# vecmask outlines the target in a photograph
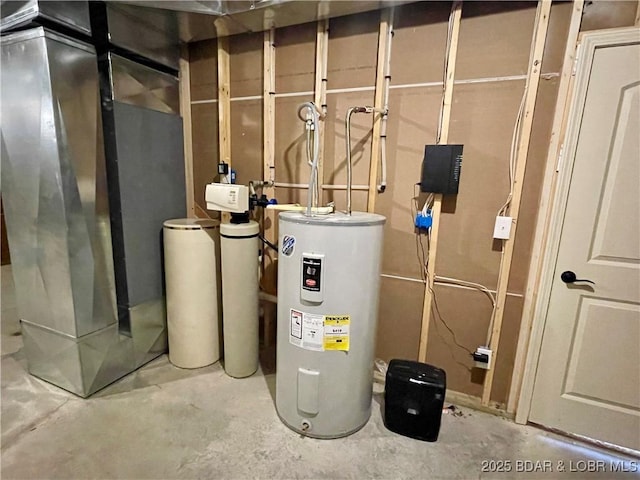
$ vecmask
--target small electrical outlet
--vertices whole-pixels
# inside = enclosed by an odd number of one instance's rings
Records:
[[[497,216],[494,228],[493,238],[498,239],[509,239],[512,223],[512,217],[501,216]]]
[[[492,365],[492,350],[484,346],[479,346],[473,354],[474,361],[476,368],[486,369],[490,369]]]

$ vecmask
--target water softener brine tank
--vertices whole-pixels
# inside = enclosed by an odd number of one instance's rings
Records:
[[[279,417],[293,430],[312,437],[333,438],[349,435],[365,425],[371,414],[372,378],[378,305],[384,217],[378,214],[354,212],[350,215],[339,213],[322,216],[307,216],[298,212],[285,212],[279,216],[278,310],[276,402]]]

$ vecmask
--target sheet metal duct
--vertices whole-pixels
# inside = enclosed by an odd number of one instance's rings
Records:
[[[252,1],[238,0],[231,1],[225,0],[204,0],[200,1],[184,0],[173,1],[169,0],[152,1],[144,0],[114,0],[119,3],[126,3],[134,5],[147,6],[175,11],[195,13],[218,16],[230,15],[231,14],[253,10],[257,7],[262,8],[271,5],[290,2],[292,0],[256,0]]]
[[[328,18],[347,15],[384,8],[409,2],[398,0],[375,1],[367,0],[352,1],[330,0],[252,0],[173,1],[153,0],[109,0],[107,4],[107,13],[110,26],[110,40],[114,45],[127,49],[177,70],[179,57],[178,42],[186,43],[242,33],[255,32]],[[6,30],[15,26],[27,24],[37,18],[45,18],[86,33],[90,31],[87,1],[12,1],[0,0],[2,21],[0,28]]]
[[[109,79],[111,83],[110,88],[106,93],[111,99],[121,103],[146,108],[151,110],[175,115],[179,115],[180,108],[179,97],[179,83],[177,78],[154,70],[114,54],[110,52],[104,65],[110,70]]]
[[[173,11],[108,2],[104,5],[99,2],[93,2],[90,8],[88,1],[53,1],[31,0],[24,1],[0,0],[0,31],[4,32],[30,27],[41,26],[77,37],[79,33],[83,40],[92,41],[88,36],[92,34],[91,21],[96,19],[96,15],[89,12],[93,8],[100,13],[98,17],[104,30],[99,29],[98,36],[104,36],[104,41],[115,47],[123,49],[143,58],[147,58],[175,70],[179,70],[179,54],[178,15]]]
[[[44,20],[44,22],[51,22],[87,34],[91,34],[88,1],[44,1],[40,0],[12,1],[2,0],[0,4],[1,19],[0,24],[0,30],[4,31],[17,28]]]
[[[111,45],[133,53],[140,57],[147,58],[175,70],[179,70],[180,46],[178,16],[175,12],[162,9],[142,7],[110,2],[106,2],[106,27],[108,31],[108,41]]]
[[[162,261],[162,229],[164,220],[186,217],[186,200],[184,172],[182,121],[179,115],[178,79],[125,59],[110,52],[99,60],[103,103],[102,118],[105,128],[105,145],[110,206],[115,210],[111,216],[112,222],[118,308],[121,329],[134,333],[140,328],[157,330],[154,350],[166,348],[166,321]]]
[[[324,0],[319,1],[309,0],[302,1],[290,0],[256,0],[252,1],[228,0],[199,1],[115,0],[109,3],[113,5],[131,4],[151,10],[170,12],[176,18],[180,41],[186,43],[242,33],[255,32],[318,20],[384,8],[409,2],[398,0],[377,1],[363,0],[356,1]]]
[[[18,309],[30,373],[81,396],[87,396],[166,351],[164,312],[149,314],[156,307],[145,304],[138,308],[138,320],[125,329],[118,323],[112,250],[112,233],[107,188],[107,174],[103,149],[98,74],[93,46],[39,28],[3,36],[0,42],[2,69],[0,73],[0,98],[2,161],[2,190],[9,243],[11,248]]]

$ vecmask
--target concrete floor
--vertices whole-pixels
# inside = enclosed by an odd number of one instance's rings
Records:
[[[629,470],[634,468],[631,461],[529,426],[520,426],[501,418],[462,408],[460,416],[444,415],[438,443],[426,443],[399,436],[385,429],[380,414],[380,393],[375,393],[371,420],[363,429],[349,437],[335,440],[317,440],[299,436],[283,425],[277,417],[274,405],[275,375],[259,372],[250,378],[238,380],[227,377],[219,364],[196,370],[182,370],[172,366],[165,355],[85,401],[27,374],[13,294],[10,267],[2,267],[1,474],[3,479],[75,478],[118,479],[227,478],[319,478],[326,479],[349,478],[461,478],[630,478],[629,474],[610,473],[611,462],[624,461]],[[539,473],[519,472],[525,460],[547,462],[551,471]],[[569,470],[592,470],[601,465],[607,471],[593,474]],[[500,474],[494,471],[499,466],[510,469],[509,473]],[[559,462],[564,462],[566,473],[558,473]],[[267,371],[273,363],[268,360],[262,364]]]

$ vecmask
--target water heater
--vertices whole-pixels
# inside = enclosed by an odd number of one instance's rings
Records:
[[[349,435],[365,425],[371,414],[372,378],[378,305],[384,216],[370,213],[354,212],[350,215],[339,213],[321,216],[307,216],[299,212],[285,212],[279,216],[278,312],[276,402],[278,414],[285,424],[299,433],[318,438],[334,438]]]

